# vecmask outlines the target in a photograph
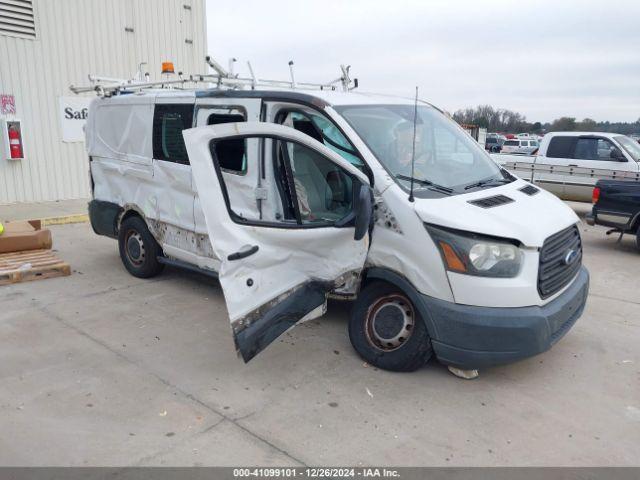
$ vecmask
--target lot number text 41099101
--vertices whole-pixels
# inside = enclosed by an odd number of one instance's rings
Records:
[[[396,478],[401,477],[396,469],[379,468],[355,468],[307,467],[301,468],[289,467],[283,468],[271,467],[269,468],[233,468],[233,476],[236,478],[308,478]]]

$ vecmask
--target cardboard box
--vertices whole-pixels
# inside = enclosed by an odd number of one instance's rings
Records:
[[[0,253],[4,253],[29,250],[48,249],[52,248],[52,239],[50,230],[46,229],[41,229],[41,223],[38,219],[37,221],[16,221],[4,223],[4,231],[0,236]]]

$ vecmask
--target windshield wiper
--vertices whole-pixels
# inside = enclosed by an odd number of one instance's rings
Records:
[[[443,186],[437,184],[431,181],[424,179],[420,179],[413,177],[408,176],[401,174],[396,174],[395,177],[402,180],[409,181],[413,180],[416,183],[426,186],[430,187],[432,189],[437,190],[443,193],[451,194],[453,191],[453,189]]]
[[[473,183],[468,185],[463,188],[466,190],[473,188],[494,185],[511,183],[513,180],[505,178],[500,179],[490,178]]]

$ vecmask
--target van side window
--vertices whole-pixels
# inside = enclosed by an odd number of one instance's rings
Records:
[[[218,144],[216,152],[220,167],[225,172],[243,175],[247,173],[246,145],[246,140],[242,139],[230,139]],[[232,109],[227,112],[219,112],[211,113],[207,118],[207,125],[214,125],[228,123],[246,122],[246,119],[244,114],[235,109]]]
[[[154,111],[153,128],[153,154],[155,159],[184,164],[189,164],[187,153],[182,134],[182,130],[191,128],[193,123],[193,118],[194,106],[191,104],[157,104]]]
[[[547,157],[552,158],[572,158],[576,137],[569,137],[557,136],[552,138],[547,149]]]
[[[213,113],[208,116],[207,121],[207,125],[214,125],[218,124],[231,123],[244,122],[245,120],[244,116],[239,113]]]

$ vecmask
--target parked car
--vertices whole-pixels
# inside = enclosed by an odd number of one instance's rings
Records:
[[[589,225],[600,225],[611,227],[613,231],[623,234],[631,234],[636,236],[636,244],[640,251],[640,183],[636,182],[613,180],[599,180],[593,190],[592,199],[593,205],[592,212],[586,216],[586,220]]]
[[[504,155],[508,152],[505,141],[501,154],[494,154],[493,158],[506,169],[542,187],[565,200],[590,201],[593,188],[599,179],[618,179],[634,181],[640,181],[640,145],[627,136],[612,133],[592,132],[552,132],[543,137],[536,155]]]
[[[546,351],[565,334],[583,312],[590,278],[581,261],[582,250],[577,215],[559,199],[506,172],[458,125],[428,103],[355,92],[248,89],[199,89],[141,88],[133,95],[126,85],[92,101],[86,131],[93,198],[88,207],[94,232],[118,239],[122,263],[132,275],[145,278],[159,274],[164,265],[178,266],[220,277],[237,351],[247,362],[297,322],[323,316],[328,296],[354,302],[348,332],[355,350],[370,364],[389,370],[414,370],[434,356],[446,365],[468,370],[510,362]]]
[[[498,136],[487,136],[485,144],[485,150],[494,153],[498,153],[500,152],[505,141],[504,139]]]
[[[536,140],[511,139],[504,142],[502,146],[501,153],[506,153],[518,155],[525,155],[530,154],[537,150],[539,146],[538,141]]]

